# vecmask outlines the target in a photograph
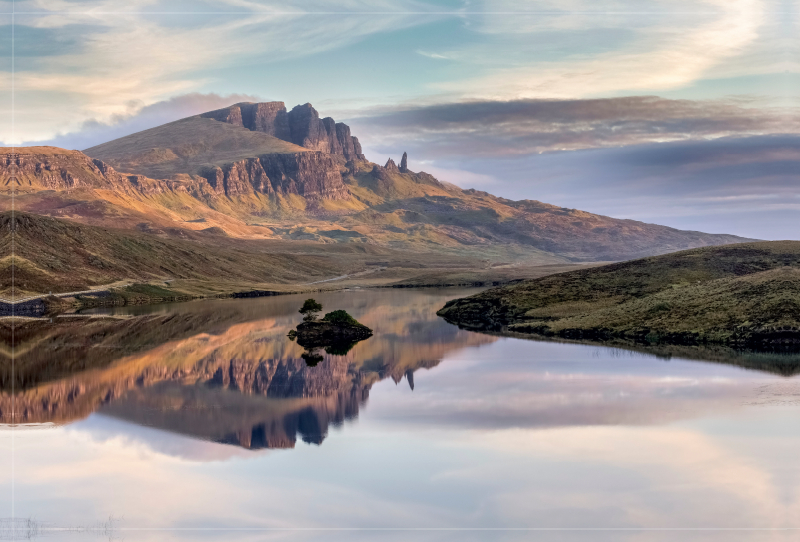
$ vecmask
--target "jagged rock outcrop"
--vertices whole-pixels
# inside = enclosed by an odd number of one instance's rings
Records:
[[[350,199],[351,195],[347,187],[344,183],[337,163],[330,155],[319,152],[307,152],[294,154],[273,154],[261,156],[260,161],[276,192],[296,193],[311,201],[326,200],[341,200]]]
[[[405,151],[402,156],[401,162],[399,167],[399,171],[402,173],[407,173],[409,172],[408,167],[408,163],[407,154]]]
[[[250,195],[254,193],[267,194],[276,193],[271,183],[258,158],[250,158],[225,165],[223,168],[216,167],[206,172],[206,179],[217,194],[223,193],[228,196],[245,195]]]
[[[44,190],[68,191],[78,189],[103,189],[131,195],[150,195],[168,192],[186,192],[198,197],[270,195],[275,194],[297,194],[312,201],[348,199],[352,196],[343,181],[337,160],[329,154],[320,152],[306,152],[290,154],[271,154],[240,160],[220,167],[206,168],[201,177],[188,178],[181,181],[152,179],[142,175],[127,175],[119,173],[106,163],[98,159],[92,159],[79,152],[44,147],[41,153],[10,153],[0,157],[0,191],[14,190],[19,193]]]
[[[255,193],[264,194],[295,194],[300,195],[311,201],[348,199],[352,196],[343,181],[338,165],[331,156],[320,152],[307,152],[292,154],[271,154],[243,160],[220,167],[209,169],[203,175],[216,193],[230,196],[251,195]]]
[[[291,141],[291,135],[289,127],[287,111],[284,102],[264,102],[260,103],[239,103],[229,107],[201,114],[202,118],[211,118],[218,121],[241,126],[253,131],[259,131],[285,141]]]
[[[289,126],[291,134],[291,142],[307,148],[342,156],[348,159],[356,159],[365,160],[360,144],[357,138],[351,135],[349,126],[342,123],[336,123],[330,116],[320,120],[318,113],[310,103],[294,107],[288,114]]]
[[[9,153],[4,156],[0,166],[0,187],[6,190],[14,189],[23,190],[30,188],[39,188],[59,190],[67,190],[86,185],[97,184],[97,180],[106,185],[111,183],[104,182],[106,177],[88,157],[82,156],[83,160],[67,150],[62,153],[45,153],[41,155],[26,153]],[[100,179],[94,178],[83,181],[76,174],[78,170],[84,170],[95,174]]]
[[[264,102],[262,103],[241,103],[225,108],[201,114],[200,117],[213,119],[222,122],[244,127],[252,131],[259,131],[288,142],[310,149],[330,154],[343,156],[348,160],[366,160],[362,152],[361,146],[357,138],[351,135],[349,126],[343,123],[337,123],[330,117],[320,119],[317,111],[308,103],[294,107],[291,111],[287,112],[284,102]]]
[[[42,190],[50,190],[67,191],[79,189],[101,189],[112,190],[128,194],[152,194],[174,189],[180,184],[167,181],[151,179],[141,175],[126,175],[118,173],[111,166],[100,160],[91,158],[80,152],[50,147],[30,147],[21,152],[7,153],[0,158],[0,191],[14,190],[21,193]]]
[[[398,173],[400,173],[400,171],[393,159],[389,158],[384,166],[384,169],[389,172]]]

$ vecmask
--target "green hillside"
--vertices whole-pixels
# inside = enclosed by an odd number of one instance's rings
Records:
[[[512,332],[573,339],[603,340],[622,339],[650,343],[756,345],[800,345],[800,241],[751,243],[695,249],[677,253],[549,276],[487,291],[474,296],[449,302],[438,314],[448,320],[468,328]]]

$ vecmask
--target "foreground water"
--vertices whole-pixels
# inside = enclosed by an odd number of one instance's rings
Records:
[[[453,289],[348,291],[314,296],[328,309],[344,308],[376,332],[343,356],[325,355],[319,366],[306,367],[301,348],[284,336],[301,318],[296,312],[305,296],[200,302],[109,311],[115,318],[90,322],[57,318],[16,337],[14,395],[6,385],[1,401],[6,427],[0,434],[1,539],[254,540],[750,540],[795,540],[800,526],[800,384],[792,377],[720,363],[671,359],[611,348],[502,338],[459,330],[434,316],[445,301],[471,292]]]

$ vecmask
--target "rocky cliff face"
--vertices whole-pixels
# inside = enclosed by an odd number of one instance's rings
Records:
[[[19,152],[0,155],[0,193],[13,191],[18,194],[22,194],[44,190],[67,191],[86,189],[98,189],[109,190],[130,195],[148,195],[178,190],[187,191],[187,183],[164,180],[151,179],[142,175],[128,175],[119,173],[109,165],[98,159],[92,159],[81,152],[51,147],[30,147],[21,149]]]
[[[258,194],[295,194],[303,196],[309,201],[350,199],[350,193],[343,181],[337,164],[331,156],[320,152],[307,152],[292,154],[272,154],[254,158],[250,158],[220,167],[207,170],[204,175],[214,192],[231,196]]]
[[[264,133],[285,141],[292,141],[287,112],[284,102],[265,102],[263,103],[241,103],[225,108],[201,114],[202,118],[210,118],[218,121],[245,127],[250,130]]]
[[[288,113],[289,125],[291,133],[291,142],[304,147],[336,155],[341,155],[349,160],[356,159],[365,160],[360,144],[357,138],[351,135],[349,126],[342,123],[336,123],[330,116],[320,120],[318,113],[309,102],[295,107]]]
[[[334,200],[350,199],[350,193],[343,181],[338,165],[332,157],[324,153],[313,153],[309,152],[294,154],[273,154],[260,157],[261,164],[275,187],[276,185],[286,192],[295,192],[312,201],[325,199]]]
[[[271,154],[246,159],[205,170],[203,178],[180,181],[151,179],[142,175],[127,175],[119,173],[103,161],[91,158],[79,152],[43,147],[41,152],[1,155],[0,160],[0,191],[15,191],[19,193],[44,190],[69,191],[79,189],[105,189],[132,195],[149,195],[175,191],[218,196],[247,196],[255,194],[297,194],[311,201],[348,199],[352,196],[343,181],[337,161],[327,153],[311,152],[288,154]]]
[[[0,189],[26,191],[31,189],[69,190],[83,187],[106,188],[114,188],[116,183],[125,183],[124,176],[117,174],[113,169],[78,152],[41,146],[41,152],[18,152],[5,154],[0,161]]]
[[[349,160],[366,160],[362,152],[361,146],[357,138],[351,135],[349,126],[343,123],[336,123],[332,117],[320,118],[318,113],[309,102],[295,107],[288,113],[284,102],[266,102],[262,103],[241,103],[225,108],[205,113],[199,116],[243,127],[253,131],[262,132],[282,140],[310,149],[334,155],[342,156]]]
[[[276,192],[271,183],[258,158],[248,158],[221,167],[216,167],[207,171],[205,176],[209,184],[217,194],[224,194],[228,196],[243,195],[249,195],[254,193],[271,194]]]

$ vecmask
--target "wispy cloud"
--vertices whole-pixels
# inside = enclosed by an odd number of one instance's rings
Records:
[[[177,13],[156,1],[134,0],[121,9],[118,1],[74,2],[32,0],[18,10],[37,13],[17,17],[18,33],[28,28],[59,36],[77,24],[84,25],[79,43],[67,51],[59,51],[56,39],[52,50],[40,50],[18,63],[16,78],[17,117],[26,121],[17,123],[16,132],[19,141],[52,137],[53,131],[73,131],[89,118],[108,123],[117,115],[127,115],[129,102],[153,103],[180,94],[193,92],[219,82],[218,70],[249,66],[250,70],[263,70],[273,63],[339,48],[373,34],[402,28],[427,21],[420,13],[429,8],[413,1],[368,3],[355,1],[336,4],[337,15],[327,15],[327,20],[319,13],[333,10],[326,2],[255,3],[231,0],[198,7],[199,14],[181,14],[187,10],[185,6]],[[10,80],[0,81],[0,90],[9,90]],[[362,15],[368,11],[390,13],[382,16]],[[419,13],[415,16],[403,15],[404,11]],[[242,70],[239,75],[246,80],[247,70]],[[0,137],[7,141],[10,137],[3,132]]]
[[[502,36],[509,53],[496,59],[495,66],[478,75],[437,85],[443,91],[457,91],[474,98],[495,99],[545,98],[582,98],[620,93],[658,92],[687,86],[705,77],[727,77],[797,68],[797,61],[784,55],[760,56],[760,63],[754,62],[753,54],[764,48],[788,47],[787,39],[764,27],[771,21],[773,2],[765,0],[705,0],[701,2],[619,2],[598,4],[590,1],[574,0],[569,2],[537,2],[527,6],[533,14],[510,16],[486,15],[477,19],[473,26],[476,31],[493,36]],[[629,32],[629,38],[612,49],[593,52],[582,49],[570,51],[563,37],[593,30]],[[550,32],[562,53],[556,59],[549,54],[554,45],[530,40],[535,48],[528,46],[522,38]],[[499,13],[521,11],[515,2],[500,0],[486,3]],[[512,40],[519,50],[510,47]]]
[[[387,92],[370,69],[359,69],[347,53],[331,59],[342,77],[352,81],[353,96],[330,97],[332,110],[362,94],[389,104],[405,100],[430,103],[431,98],[466,99],[576,98],[657,92],[685,87],[711,77],[742,77],[797,69],[797,55],[783,54],[792,49],[791,23],[788,33],[771,0],[654,0],[645,6],[635,0],[617,0],[599,5],[589,0],[539,0],[523,3],[506,0],[487,0],[443,7],[439,2],[420,0],[273,1],[231,0],[184,2],[165,0],[132,0],[123,4],[115,0],[23,0],[17,3],[17,16],[16,131],[18,141],[52,138],[54,134],[74,131],[91,118],[103,123],[128,112],[127,102],[152,103],[192,92],[273,94],[272,81],[296,81],[297,102],[322,84],[312,70],[304,71],[289,63],[364,43],[359,55],[363,67],[383,51],[375,50],[374,36],[392,35],[393,60],[402,59],[406,78]],[[443,24],[425,33],[405,30],[435,22]],[[10,78],[0,79],[0,92],[10,90]],[[440,61],[431,69],[430,59]]]
[[[440,60],[450,60],[451,56],[447,54],[433,52],[418,50],[417,49],[416,53],[422,56],[433,59]]]

